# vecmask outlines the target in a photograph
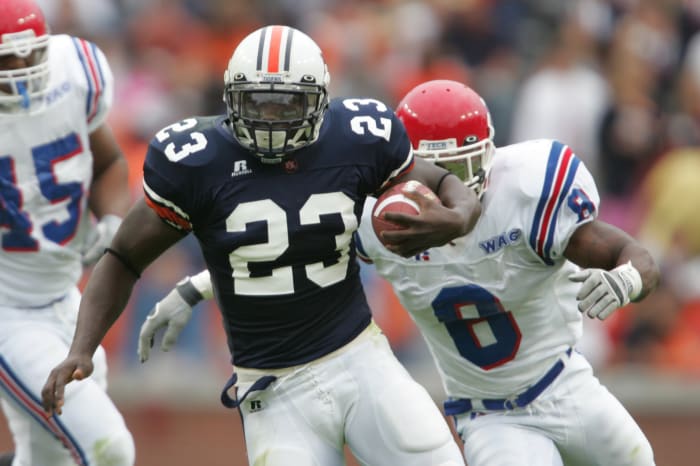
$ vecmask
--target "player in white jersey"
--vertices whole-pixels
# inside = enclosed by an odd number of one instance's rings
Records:
[[[106,394],[106,364],[104,351],[100,350],[94,358],[98,376],[67,393],[64,417],[46,416],[40,402],[40,389],[51,368],[66,355],[75,326],[80,296],[77,286],[84,265],[94,264],[110,241],[130,203],[126,163],[105,119],[112,102],[113,84],[111,72],[103,54],[94,44],[72,36],[50,34],[41,10],[32,0],[0,0],[0,400],[15,443],[14,465],[131,465],[134,461],[134,443],[117,408]],[[90,212],[99,220],[93,227]]]
[[[488,110],[480,96],[463,84],[451,81],[429,81],[407,93],[396,112],[406,127],[417,155],[446,166],[482,197],[482,213],[474,229],[467,236],[407,259],[385,250],[371,227],[372,198],[367,201],[358,233],[358,256],[375,264],[378,274],[387,279],[421,331],[436,362],[447,395],[446,414],[453,416],[469,466],[584,465],[648,466],[654,464],[651,446],[635,421],[615,397],[594,376],[590,364],[574,348],[581,336],[583,315],[603,319],[631,300],[640,300],[657,285],[658,271],[649,254],[624,232],[597,219],[599,198],[595,183],[588,171],[568,146],[553,140],[530,141],[495,149]],[[157,327],[169,326],[162,344],[167,351],[188,318],[192,305],[209,293],[207,272],[183,281],[156,306],[154,314],[143,324],[139,351],[142,358],[148,357],[148,348]],[[418,204],[430,202],[416,197]]]
[[[370,227],[371,203],[366,206],[359,233],[358,255],[374,263],[379,274],[391,282],[399,298],[417,324],[434,357],[447,395],[445,413],[454,416],[457,431],[463,440],[466,460],[470,466],[541,465],[654,465],[653,454],[648,440],[620,402],[598,381],[585,357],[573,349],[581,336],[583,315],[604,320],[618,307],[644,297],[656,286],[659,271],[647,251],[622,231],[597,219],[600,200],[593,177],[568,146],[553,140],[529,141],[495,149],[488,111],[482,99],[465,85],[450,81],[431,81],[418,86],[407,94],[397,108],[397,114],[404,123],[417,155],[448,167],[482,196],[482,215],[470,234],[442,247],[434,248],[407,260],[385,250]]]

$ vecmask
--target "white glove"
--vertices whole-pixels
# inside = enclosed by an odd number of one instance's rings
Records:
[[[591,318],[596,318],[603,320],[610,316],[616,309],[629,303],[640,295],[643,287],[641,276],[634,266],[629,262],[609,271],[595,268],[591,269],[585,269],[570,275],[569,279],[574,282],[582,282],[582,285],[576,297],[579,302],[578,307],[579,311]]]
[[[88,233],[82,255],[82,265],[87,266],[92,265],[98,261],[104,253],[104,249],[109,246],[120,225],[123,220],[118,216],[109,214],[102,217],[92,230]]]
[[[166,330],[161,343],[161,350],[167,352],[176,342],[182,330],[191,318],[193,306],[202,300],[210,298],[212,294],[208,271],[204,271],[193,278],[187,277],[179,282],[176,287],[154,306],[149,315],[141,326],[137,352],[142,363],[148,359],[155,335],[160,328],[167,326]]]

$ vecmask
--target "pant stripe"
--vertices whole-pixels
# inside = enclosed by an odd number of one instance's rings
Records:
[[[13,372],[2,356],[0,356],[0,387],[23,409],[41,426],[57,438],[69,451],[71,455],[79,466],[87,466],[88,462],[84,453],[80,446],[75,440],[63,423],[58,419],[56,415],[48,416],[44,410],[42,405],[39,399],[33,395],[30,391]]]

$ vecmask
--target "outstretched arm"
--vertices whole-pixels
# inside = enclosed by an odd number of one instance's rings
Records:
[[[564,253],[565,257],[584,269],[573,275],[570,280],[583,283],[577,296],[580,311],[585,313],[590,317],[606,318],[619,307],[627,304],[631,301],[640,301],[657,287],[659,279],[659,270],[650,253],[627,233],[616,227],[599,220],[595,220],[578,228],[572,236]]]
[[[122,312],[130,296],[134,284],[142,271],[168,248],[183,237],[181,233],[163,223],[143,200],[139,200],[124,219],[110,246],[110,252],[105,254],[98,262],[91,275],[80,303],[77,326],[69,352],[65,360],[52,370],[42,390],[42,400],[45,411],[50,414],[56,412],[60,414],[64,399],[65,385],[73,380],[80,380],[90,375],[93,369],[92,356],[106,333]]]

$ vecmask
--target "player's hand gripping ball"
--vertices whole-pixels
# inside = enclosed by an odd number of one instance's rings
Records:
[[[394,212],[409,215],[418,215],[420,212],[420,207],[415,201],[404,195],[403,191],[416,192],[421,195],[430,200],[438,200],[436,194],[426,186],[415,180],[397,184],[386,191],[378,198],[372,212],[372,225],[375,233],[381,242],[386,245],[381,234],[384,231],[399,230],[405,227],[384,219],[384,214],[388,212]]]

